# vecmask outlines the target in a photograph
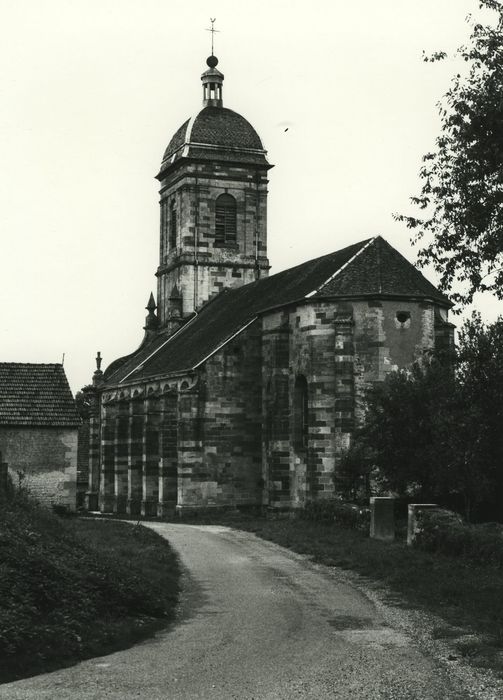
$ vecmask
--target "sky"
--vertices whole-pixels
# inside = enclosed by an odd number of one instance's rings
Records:
[[[432,149],[440,128],[437,105],[458,68],[452,60],[434,64],[422,62],[422,52],[452,51],[469,37],[468,13],[480,18],[477,0],[310,0],[256,0],[252,3],[213,0],[0,0],[0,224],[1,238],[0,295],[0,361],[62,362],[74,393],[91,380],[96,352],[101,351],[105,364],[134,350],[141,341],[148,297],[155,290],[159,232],[158,183],[155,178],[165,148],[176,129],[202,107],[201,77],[210,48],[210,17],[216,18],[215,50],[224,79],[223,104],[245,116],[257,130],[275,167],[270,171],[268,233],[271,274],[374,235],[382,235],[411,261],[416,258],[405,225],[393,220],[393,212],[414,213],[408,197],[419,193],[421,156]],[[475,306],[489,322],[503,311],[502,304],[489,295],[475,299]]]

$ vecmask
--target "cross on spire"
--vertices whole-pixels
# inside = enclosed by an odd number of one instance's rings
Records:
[[[211,24],[211,28],[206,29],[206,31],[210,31],[211,33],[211,55],[214,55],[214,35],[215,33],[219,33],[220,30],[215,30],[214,27],[214,23],[216,20],[216,18],[210,18]]]

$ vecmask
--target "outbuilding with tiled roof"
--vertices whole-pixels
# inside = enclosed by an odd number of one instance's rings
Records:
[[[30,491],[35,498],[47,505],[63,507],[74,510],[76,503],[76,477],[78,429],[81,422],[62,364],[51,364],[0,362],[0,445],[1,461],[7,464],[14,487],[22,486]]]

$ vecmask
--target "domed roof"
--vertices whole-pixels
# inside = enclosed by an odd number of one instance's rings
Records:
[[[157,176],[159,180],[167,169],[182,158],[186,158],[254,164],[270,167],[266,158],[266,152],[256,131],[246,119],[239,114],[223,106],[222,95],[222,84],[225,76],[216,68],[219,60],[212,54],[207,60],[208,70],[204,71],[201,77],[203,88],[203,109],[194,116],[184,122],[171,139],[163,157],[160,172]]]
[[[224,107],[206,106],[198,114],[184,122],[171,139],[164,153],[161,168],[161,173],[170,165],[182,157],[189,157],[213,160],[235,161],[267,165],[266,152],[256,131],[246,119],[236,112]]]

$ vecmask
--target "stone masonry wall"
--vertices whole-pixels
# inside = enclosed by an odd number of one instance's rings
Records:
[[[179,477],[178,508],[217,506],[257,505],[261,503],[262,491],[261,452],[261,391],[260,384],[261,351],[260,324],[255,324],[209,359],[199,379],[199,391],[190,398],[180,395],[180,427],[183,432],[179,444]]]
[[[34,497],[46,506],[57,505],[64,506],[72,510],[76,509],[77,451],[78,433],[77,428],[51,428],[1,427],[0,432],[0,450],[4,461],[8,463],[11,477],[15,486],[19,482],[18,472],[23,475],[22,484],[27,487]]]
[[[291,331],[288,312],[282,310],[265,316],[262,324],[263,344],[262,355],[263,359],[262,372],[263,402],[264,411],[263,420],[263,478],[265,485],[264,504],[278,508],[288,508],[291,503],[291,488],[290,481],[292,472],[290,450],[291,439],[290,426],[291,403],[289,390],[290,356],[290,335]]]
[[[184,315],[191,312],[224,288],[245,284],[256,279],[258,268],[260,276],[267,275],[268,266],[267,253],[267,171],[251,167],[214,163],[189,163],[161,183],[161,231],[160,264],[158,272],[158,301],[160,322],[164,325],[169,315],[169,297],[175,282],[182,294]],[[237,207],[237,243],[219,243],[215,241],[215,203],[218,196],[226,192],[235,198]],[[177,237],[175,248],[169,245],[169,219],[172,201],[176,204],[177,218]]]
[[[264,477],[266,484],[266,502],[273,507],[299,507],[309,500],[327,497],[344,489],[345,481],[339,470],[341,458],[348,447],[356,424],[364,418],[366,390],[374,383],[383,381],[388,373],[408,366],[420,358],[425,350],[434,346],[434,309],[432,304],[398,300],[338,302],[315,300],[297,307],[268,314],[263,318],[263,394],[264,416],[263,449]],[[295,398],[295,384],[298,377],[306,378],[307,386],[307,439],[305,447],[294,443]]]
[[[104,511],[147,515],[165,515],[177,510],[222,506],[264,505],[285,510],[344,491],[345,481],[340,471],[341,458],[351,441],[354,428],[364,416],[366,391],[373,383],[382,381],[389,372],[409,365],[434,344],[435,310],[431,304],[409,301],[333,301],[314,298],[307,303],[268,313],[207,360],[203,367],[184,376],[150,380],[134,386],[104,391],[100,414],[90,416],[89,504],[96,503]],[[296,439],[300,412],[305,418],[306,440]],[[297,387],[299,380],[304,392],[306,411],[299,411]]]

